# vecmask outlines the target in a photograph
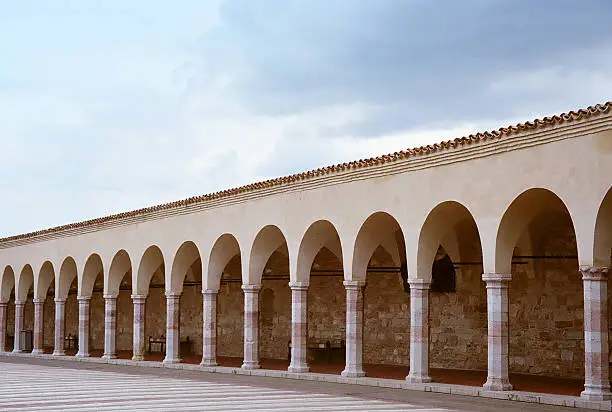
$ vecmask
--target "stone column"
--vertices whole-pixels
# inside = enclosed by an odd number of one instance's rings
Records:
[[[431,382],[431,378],[429,375],[429,318],[428,314],[430,281],[419,279],[412,279],[408,281],[410,285],[410,318],[411,322],[410,333],[410,370],[406,380],[415,383],[422,383]]]
[[[307,342],[308,334],[307,323],[308,315],[307,298],[309,282],[290,282],[289,285],[292,291],[292,325],[291,336],[291,359],[288,371],[295,373],[302,373],[310,371],[307,360]]]
[[[34,322],[33,343],[33,347],[32,354],[43,354],[43,340],[44,318],[44,305],[45,299],[34,298]]]
[[[14,346],[13,353],[22,353],[21,346],[21,333],[20,333],[23,328],[24,314],[24,310],[25,302],[15,300],[15,310],[14,333]]]
[[[366,282],[358,281],[343,281],[346,291],[346,355],[345,368],[341,374],[344,377],[349,377],[353,378],[366,376],[363,370],[363,290]]]
[[[79,345],[78,352],[75,357],[89,357],[89,340],[90,306],[91,296],[78,296],[79,318],[78,328],[79,334],[78,339]]]
[[[201,366],[217,366],[216,356],[217,334],[217,290],[202,290],[203,300],[203,355],[201,363]]]
[[[488,340],[488,375],[487,380],[483,387],[487,390],[498,391],[513,390],[509,380],[509,296],[508,291],[511,278],[511,274],[484,273],[482,279],[486,282],[487,296]]]
[[[167,312],[166,319],[166,356],[162,363],[181,363],[179,356],[180,330],[180,299],[181,293],[167,292],[166,293]]]
[[[258,361],[259,315],[259,305],[258,300],[261,285],[241,285],[244,292],[244,357],[242,369],[252,370],[261,368]]]
[[[53,355],[60,356],[65,354],[64,344],[65,332],[65,307],[66,299],[55,298],[55,318],[54,341],[54,350]]]
[[[584,399],[593,400],[607,400],[612,399],[612,394],[610,390],[608,358],[609,354],[608,337],[608,268],[604,267],[581,266],[580,270],[582,274],[584,295],[585,371],[585,388],[581,395]]]
[[[0,353],[6,352],[6,338],[7,330],[6,332],[7,324],[7,311],[8,303],[0,302]]]
[[[116,352],[116,332],[117,310],[117,296],[111,295],[104,295],[105,303],[105,323],[104,346],[104,351],[103,358],[109,359],[113,359],[117,357]]]
[[[144,360],[145,342],[145,313],[146,295],[131,294],[131,297],[133,301],[133,355],[132,360],[136,361],[140,361]]]

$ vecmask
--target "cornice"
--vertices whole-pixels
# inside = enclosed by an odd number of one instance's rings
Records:
[[[145,208],[0,239],[0,250],[18,246],[109,229],[174,216],[196,213],[204,210],[227,206],[279,194],[310,190],[327,186],[392,175],[461,162],[527,148],[612,129],[612,101],[603,104],[503,128],[490,132],[479,133],[452,140],[368,159],[363,159],[251,184],[240,187]]]

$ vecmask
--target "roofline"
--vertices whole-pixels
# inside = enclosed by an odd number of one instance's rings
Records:
[[[38,237],[47,238],[46,235],[69,236],[82,229],[90,227],[94,230],[101,225],[109,223],[113,226],[121,225],[122,221],[129,224],[132,217],[144,216],[156,213],[176,211],[176,214],[189,213],[189,211],[178,212],[178,208],[186,208],[213,200],[230,199],[242,194],[264,191],[281,185],[312,180],[336,173],[379,167],[419,156],[432,156],[447,151],[466,148],[473,145],[480,145],[504,137],[523,133],[529,135],[534,134],[541,130],[612,113],[612,100],[608,102],[569,112],[498,129],[493,131],[481,132],[431,145],[427,145],[379,156],[328,166],[299,173],[271,179],[246,185],[171,202],[106,216],[68,224],[32,232],[0,238],[0,248],[4,248],[37,241]],[[465,161],[478,156],[469,156]]]

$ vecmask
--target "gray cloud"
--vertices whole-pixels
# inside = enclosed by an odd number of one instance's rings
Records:
[[[314,107],[361,102],[385,108],[344,127],[347,132],[369,136],[443,122],[474,120],[520,115],[523,104],[518,96],[493,90],[490,85],[509,72],[534,71],[557,65],[566,71],[593,69],[609,60],[596,52],[603,48],[612,52],[611,33],[612,3],[602,0],[586,2],[509,0],[460,2],[447,0],[426,2],[383,0],[316,2],[302,0],[266,2],[265,9],[261,3],[227,0],[220,10],[220,25],[201,40],[201,72],[212,77],[222,75],[231,79],[226,89],[256,113],[279,115],[307,110]],[[611,93],[602,89],[601,98]]]

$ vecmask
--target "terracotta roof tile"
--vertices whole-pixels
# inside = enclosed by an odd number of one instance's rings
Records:
[[[67,230],[79,228],[162,210],[167,210],[179,207],[253,191],[307,179],[337,172],[368,167],[391,162],[415,156],[427,155],[444,150],[452,149],[526,131],[544,127],[578,120],[610,112],[612,108],[612,101],[585,108],[514,125],[487,132],[481,132],[431,145],[418,147],[376,157],[338,164],[254,183],[239,187],[193,197],[168,203],[115,214],[28,233],[8,237],[0,238],[0,242],[14,241]]]

